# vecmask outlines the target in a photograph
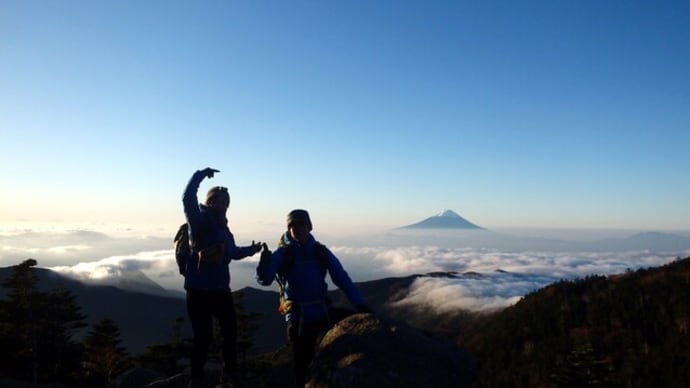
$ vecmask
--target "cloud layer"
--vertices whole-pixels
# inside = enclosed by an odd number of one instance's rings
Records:
[[[363,240],[339,243],[328,247],[338,256],[353,280],[357,282],[435,272],[453,272],[456,277],[421,277],[414,282],[407,297],[396,303],[428,306],[443,312],[461,309],[476,311],[489,311],[511,305],[530,292],[562,279],[573,279],[590,275],[603,275],[619,273],[643,267],[659,266],[680,257],[690,256],[690,249],[678,252],[653,252],[649,250],[623,251],[561,251],[515,250],[469,247],[464,244],[406,238],[405,240],[376,240],[376,245],[366,245]],[[143,237],[113,238],[105,234],[87,231],[76,231],[63,233],[26,231],[20,234],[0,236],[0,265],[7,266],[19,263],[29,257],[35,258],[41,267],[47,267],[80,279],[108,282],[118,278],[135,278],[143,274],[166,289],[182,291],[183,279],[178,273],[169,239]],[[240,289],[248,286],[258,288],[254,275],[258,260],[256,256],[231,263],[232,289]]]
[[[352,274],[358,281],[371,280],[385,276],[403,276],[436,272],[455,272],[456,277],[421,277],[414,282],[407,297],[397,303],[405,305],[423,305],[432,307],[441,312],[457,309],[465,309],[475,311],[489,311],[509,306],[517,302],[522,296],[559,280],[580,278],[590,275],[604,275],[622,273],[628,270],[663,265],[677,258],[690,256],[690,249],[676,254],[645,251],[613,252],[541,252],[535,251],[513,252],[485,249],[463,248],[449,248],[434,246],[410,246],[397,248],[365,249],[360,252],[351,248],[335,248],[334,252],[351,268],[355,262],[368,263],[369,271]],[[364,257],[374,253],[373,259]],[[354,265],[358,270],[361,266]]]

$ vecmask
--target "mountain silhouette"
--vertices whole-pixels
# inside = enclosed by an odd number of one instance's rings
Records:
[[[147,345],[166,342],[170,340],[176,320],[180,317],[186,320],[187,316],[185,299],[173,296],[154,295],[150,293],[127,290],[110,285],[100,285],[85,283],[45,268],[34,268],[39,278],[38,290],[47,291],[59,288],[65,288],[74,294],[86,317],[86,323],[92,325],[104,318],[111,318],[116,322],[121,332],[122,344],[129,352],[136,353],[143,351]],[[0,271],[0,283],[10,275],[13,267],[2,267]],[[191,335],[191,325],[185,321],[182,327],[183,334],[187,336]],[[0,287],[0,299],[4,299],[7,294],[7,289]],[[78,338],[85,334],[88,327],[77,333]]]
[[[86,317],[86,323],[91,325],[106,317],[113,319],[119,327],[124,347],[133,354],[141,353],[148,345],[164,343],[170,341],[177,318],[183,318],[182,333],[185,337],[191,336],[191,326],[187,318],[185,299],[174,296],[164,296],[141,292],[141,286],[134,287],[137,291],[122,289],[112,285],[100,285],[88,283],[68,277],[47,268],[34,268],[39,278],[38,288],[44,292],[61,287],[73,292]],[[278,292],[274,289],[269,290],[246,287],[235,291],[236,297],[248,313],[255,314],[260,317],[252,352],[272,352],[286,345],[284,317],[277,312]],[[399,278],[388,278],[360,283],[356,283],[372,308],[382,315],[397,318],[409,318],[415,314],[410,311],[399,311],[388,306],[392,295],[404,296],[411,284],[420,274]],[[331,290],[328,294],[334,306],[348,310],[352,308],[340,290]],[[0,267],[0,283],[11,274],[13,267]],[[0,286],[0,300],[6,298],[7,290]],[[85,328],[76,334],[80,338],[89,330]],[[120,282],[119,286],[133,286]],[[154,281],[146,279],[147,284]]]
[[[620,251],[643,250],[649,250],[659,252],[667,251],[682,252],[690,249],[690,237],[680,235],[671,233],[659,232],[643,232],[621,239],[606,239],[600,240],[587,244],[583,244],[585,249],[594,250],[609,250]]]
[[[402,227],[401,229],[485,229],[468,221],[452,210],[447,209],[436,215],[427,218],[419,222]]]

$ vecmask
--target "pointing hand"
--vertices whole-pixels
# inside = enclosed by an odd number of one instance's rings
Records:
[[[209,167],[203,170],[202,171],[205,177],[209,178],[213,178],[215,173],[221,172],[220,171]]]

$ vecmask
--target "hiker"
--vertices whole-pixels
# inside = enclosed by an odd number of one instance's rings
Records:
[[[212,178],[219,170],[207,168],[194,172],[184,191],[183,203],[192,249],[192,254],[186,266],[184,286],[186,293],[187,310],[194,334],[191,362],[191,376],[189,387],[198,387],[203,379],[204,369],[213,335],[213,316],[218,320],[222,337],[222,356],[224,364],[221,378],[223,382],[238,383],[236,352],[237,330],[235,312],[230,285],[229,265],[231,260],[239,260],[257,253],[263,244],[252,241],[251,246],[237,247],[233,235],[229,230],[226,215],[230,202],[230,197],[226,187],[216,186],[209,189],[203,204],[198,202],[197,193],[200,184],[204,178]]]
[[[329,327],[329,303],[327,299],[327,285],[325,278],[327,271],[334,284],[345,293],[348,299],[358,312],[370,312],[361,295],[340,263],[331,251],[315,240],[312,234],[312,224],[307,210],[297,209],[291,211],[287,217],[287,230],[281,237],[280,246],[272,254],[265,243],[257,271],[257,279],[260,284],[266,286],[271,284],[275,278],[280,282],[282,295],[285,300],[281,300],[281,312],[285,315],[288,341],[292,346],[296,387],[304,387],[307,369],[314,355],[318,334]]]

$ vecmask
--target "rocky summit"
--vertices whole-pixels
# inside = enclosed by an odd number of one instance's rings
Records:
[[[307,386],[314,388],[328,387],[332,388],[341,387],[377,388],[386,387],[467,387],[471,385],[474,366],[472,359],[453,343],[412,328],[401,322],[382,320],[371,314],[356,314],[340,322],[325,334],[319,345],[313,362],[310,368]]]

